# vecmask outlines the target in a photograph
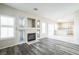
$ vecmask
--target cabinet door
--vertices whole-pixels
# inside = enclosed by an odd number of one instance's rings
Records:
[[[25,42],[25,31],[24,30],[20,30],[19,32],[20,42]]]

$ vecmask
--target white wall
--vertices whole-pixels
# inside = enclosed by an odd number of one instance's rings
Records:
[[[50,23],[51,24],[56,22],[53,22],[53,21],[46,18],[35,15],[31,14],[30,13],[21,11],[14,8],[12,8],[8,6],[1,4],[0,5],[0,15],[7,15],[16,17],[20,16],[24,16],[34,18],[40,20],[41,23],[44,22],[47,24],[49,24]],[[54,39],[56,39],[67,42],[72,43],[79,44],[79,12],[77,12],[74,14],[74,18],[72,19],[76,20],[73,22],[75,22],[75,26],[73,27],[75,27],[74,31],[75,35],[74,37],[70,37],[60,36],[53,35],[55,36],[51,38]],[[15,35],[16,33],[16,38],[15,39],[1,40],[0,41],[0,49],[8,47],[19,44],[18,31],[16,31]],[[41,33],[40,36],[41,38],[48,37],[48,27],[46,27],[46,33],[44,34]],[[16,20],[18,23],[17,19]],[[29,32],[28,30],[27,32]],[[17,23],[16,24],[17,26]],[[32,30],[31,29],[31,31],[32,31]]]
[[[79,44],[79,10],[74,13],[74,17],[75,27],[74,32],[75,30],[74,34],[75,32],[75,43],[78,44]]]
[[[16,17],[20,16],[24,16],[33,18],[38,19],[42,22],[43,21],[47,23],[48,21],[47,22],[48,18],[47,20],[46,18],[35,15],[29,14],[31,13],[21,11],[11,7],[1,4],[0,5],[0,15],[7,15]],[[18,31],[16,31],[15,35],[16,35],[15,39],[10,39],[4,40],[0,40],[0,49],[8,47],[19,44],[19,42]],[[41,33],[41,38],[45,37],[47,37],[47,32],[44,34]],[[16,26],[15,27],[17,26],[17,23],[18,22],[17,19],[16,19],[17,22],[16,22]],[[49,22],[51,22],[50,20]],[[17,28],[15,28],[15,29],[16,29]],[[32,31],[32,30],[31,29],[31,31]],[[43,36],[44,37],[42,37],[42,36]]]

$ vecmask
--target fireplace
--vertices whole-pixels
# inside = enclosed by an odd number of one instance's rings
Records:
[[[27,37],[29,43],[30,40],[31,41],[36,40],[36,33],[28,33],[28,37],[27,35],[28,39]]]

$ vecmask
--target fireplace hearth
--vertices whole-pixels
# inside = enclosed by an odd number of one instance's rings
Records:
[[[36,40],[36,33],[28,33],[27,38],[28,36],[27,40],[28,38],[28,42],[35,40]]]

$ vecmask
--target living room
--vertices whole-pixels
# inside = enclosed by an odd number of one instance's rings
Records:
[[[7,55],[5,54],[10,55],[71,55],[75,54],[75,55],[77,54],[78,56],[79,52],[78,50],[79,44],[79,29],[78,31],[79,27],[79,19],[78,21],[79,17],[79,4],[75,3],[69,4],[71,3],[54,3],[56,4],[52,3],[45,3],[47,4],[43,3],[1,3],[0,6],[0,54],[3,55]]]

